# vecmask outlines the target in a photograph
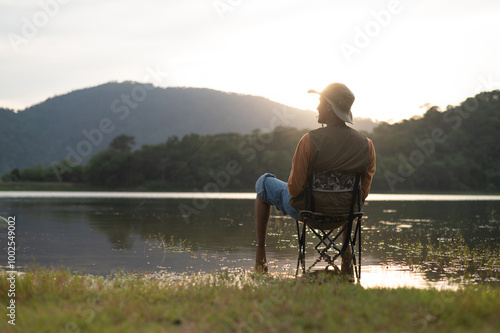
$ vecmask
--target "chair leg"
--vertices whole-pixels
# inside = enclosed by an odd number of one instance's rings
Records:
[[[305,258],[306,234],[306,226],[304,222],[302,232],[302,239],[301,243],[302,251],[301,263],[302,267],[302,272],[305,273]]]
[[[360,280],[361,276],[361,266],[362,268],[361,261],[361,238],[361,224],[362,218],[360,217],[359,216],[357,225],[358,229],[358,263],[359,267],[358,276],[358,281]]]
[[[303,223],[302,231],[300,230],[299,221],[296,221],[299,247],[298,259],[297,261],[296,276],[298,276],[299,268],[300,266],[303,274],[305,273],[305,243],[306,229],[306,225],[307,224]]]
[[[352,250],[353,256],[353,266],[354,264],[356,278],[359,282],[361,275],[361,219],[362,218],[358,217],[356,223],[356,225],[354,229],[354,233]]]

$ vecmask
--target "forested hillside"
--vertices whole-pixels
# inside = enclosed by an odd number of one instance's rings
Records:
[[[411,119],[395,124],[380,124],[371,135],[377,150],[377,176],[374,181],[373,188],[380,191],[500,191],[500,91],[495,91],[481,93],[464,101],[460,106],[449,107],[443,113],[434,107],[429,109],[422,118]]]
[[[278,126],[289,126],[299,128],[313,128],[317,126],[315,113],[286,106],[261,97],[197,88],[162,88],[136,82],[106,83],[96,87],[74,91],[60,96],[56,96],[17,113],[12,110],[0,109],[0,124],[2,132],[0,139],[0,175],[15,168],[23,168],[39,164],[47,166],[68,156],[81,164],[85,164],[92,155],[107,148],[114,137],[124,134],[135,137],[135,149],[147,144],[158,144],[173,136],[181,137],[187,134],[195,133],[201,135],[229,132],[248,134],[256,128],[269,129]],[[371,130],[376,124],[368,119],[359,119],[356,126],[360,129]]]
[[[112,189],[176,190],[197,191],[251,191],[258,176],[265,172],[271,172],[281,179],[287,179],[296,144],[306,131],[282,126],[272,131],[256,130],[249,134],[227,133],[208,135],[190,134],[182,137],[172,136],[164,143],[144,146],[133,151],[134,137],[122,135],[115,138],[107,149],[94,155],[86,165],[73,166],[70,161],[61,161],[48,168],[39,165],[21,170],[15,170],[2,176],[3,181],[36,180],[88,182],[97,187]],[[424,116],[392,124],[383,123],[367,136],[373,140],[377,154],[377,170],[372,187],[372,192],[406,192],[411,191],[440,192],[472,191],[479,192],[500,192],[500,91],[484,92],[442,112],[434,107],[429,109]]]

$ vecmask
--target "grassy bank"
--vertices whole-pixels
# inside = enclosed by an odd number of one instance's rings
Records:
[[[16,306],[16,327],[6,323],[10,319],[3,314],[0,323],[0,332],[299,332],[322,331],[329,332],[340,329],[357,332],[377,331],[384,332],[452,331],[457,332],[494,332],[500,330],[500,289],[487,287],[468,287],[455,291],[447,291],[407,289],[367,289],[335,279],[322,277],[290,278],[273,275],[261,276],[244,272],[234,273],[215,273],[182,277],[154,275],[150,276],[124,275],[111,278],[74,275],[66,271],[56,271],[36,269],[16,278],[15,302]],[[3,311],[7,312],[9,282],[5,272],[0,278],[1,302]]]

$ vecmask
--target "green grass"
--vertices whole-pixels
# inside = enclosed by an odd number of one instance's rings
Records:
[[[356,332],[418,332],[422,331],[485,332],[495,332],[500,330],[500,289],[484,286],[464,287],[456,291],[440,291],[433,289],[364,289],[358,285],[352,285],[335,278],[322,276],[294,278],[271,274],[263,276],[243,271],[234,273],[224,272],[178,276],[165,274],[148,275],[126,274],[106,278],[95,276],[75,275],[63,270],[50,270],[36,268],[16,278],[16,326],[9,325],[5,313],[0,321],[0,332],[304,332],[344,330]],[[1,307],[6,312],[8,282],[6,272],[0,273]]]

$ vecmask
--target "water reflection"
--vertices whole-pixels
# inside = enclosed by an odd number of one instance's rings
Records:
[[[253,214],[253,201],[240,194],[240,199],[210,199],[200,197],[205,204],[187,219],[180,213],[179,204],[193,206],[193,197],[177,198],[128,197],[124,198],[88,197],[4,197],[0,202],[0,216],[16,215],[19,248],[17,262],[22,266],[35,262],[44,266],[63,265],[81,273],[108,274],[114,270],[139,271],[165,270],[178,272],[232,268],[252,269],[255,253],[255,236]],[[400,285],[402,281],[413,286],[441,283],[447,272],[430,269],[420,274],[408,270],[414,263],[426,261],[427,252],[447,240],[462,239],[466,246],[473,248],[481,244],[498,249],[500,244],[499,201],[373,201],[366,203],[363,230],[363,263],[362,284],[368,286]],[[297,253],[295,221],[285,218],[275,211],[270,222],[267,254],[271,270],[293,274],[296,266]],[[4,227],[0,230],[1,248],[5,247],[6,231]],[[308,250],[308,257],[314,262],[313,251]],[[0,259],[6,263],[4,250]]]

